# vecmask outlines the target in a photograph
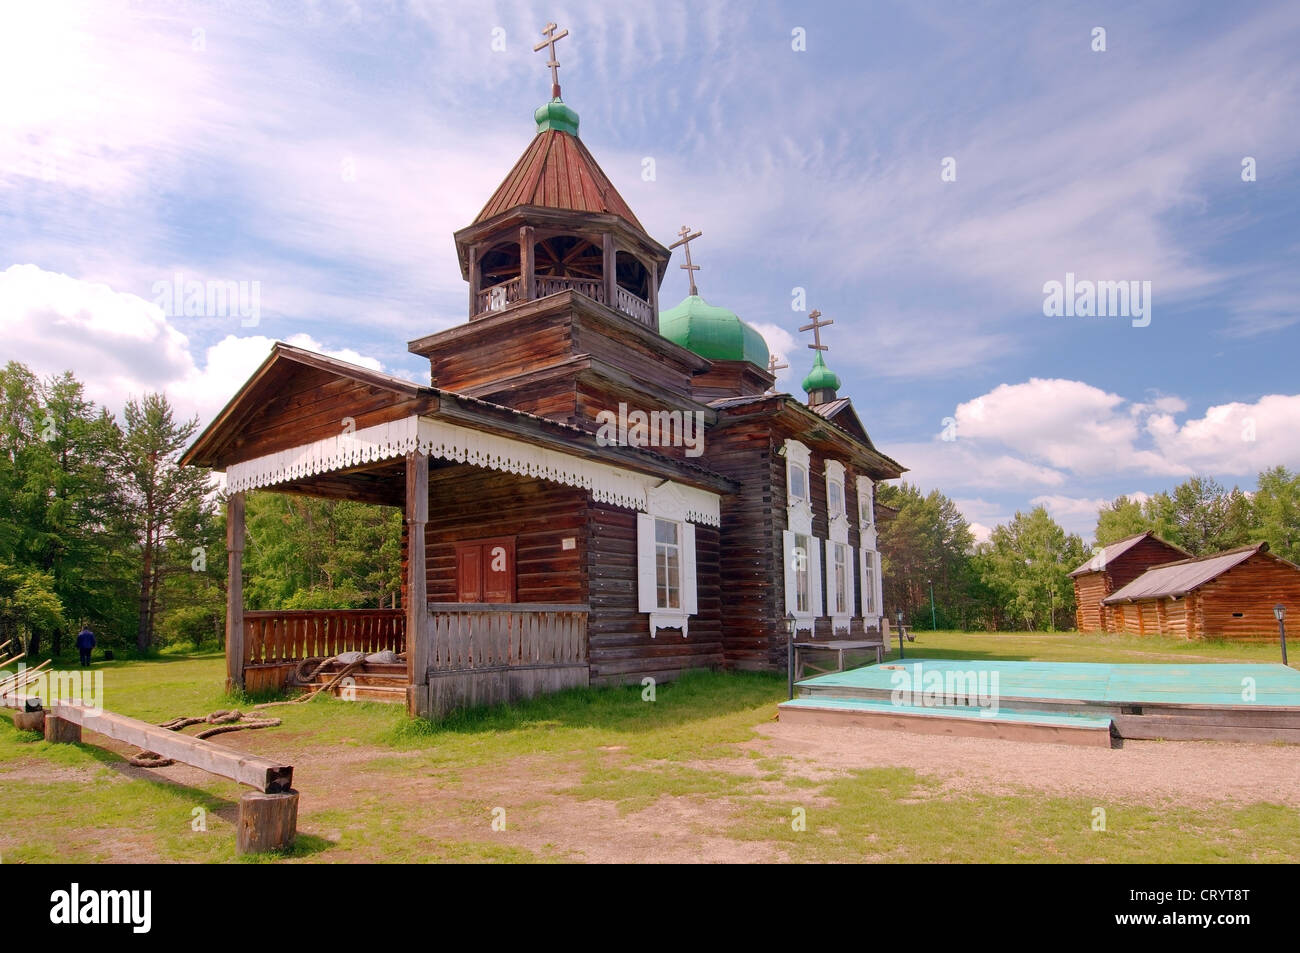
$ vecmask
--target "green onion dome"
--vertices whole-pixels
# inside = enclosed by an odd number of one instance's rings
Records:
[[[821,351],[818,351],[811,371],[802,383],[802,388],[808,393],[821,390],[837,391],[841,387],[841,382],[837,375],[829,369],[824,360]]]
[[[579,129],[579,117],[576,111],[557,98],[538,107],[534,114],[539,132],[552,129],[568,133],[576,137]]]
[[[660,314],[660,333],[666,338],[707,359],[720,360],[748,361],[766,371],[769,363],[769,351],[763,336],[730,310],[710,305],[699,295],[690,295],[676,306]]]

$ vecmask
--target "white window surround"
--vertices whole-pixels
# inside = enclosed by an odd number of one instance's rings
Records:
[[[356,430],[227,466],[225,484],[228,492],[237,492],[302,480],[314,475],[345,469],[421,451],[436,457],[589,490],[594,500],[641,512],[649,511],[651,494],[665,482],[660,478],[507,437],[482,432],[436,419],[416,415]],[[670,483],[676,490],[685,521],[720,526],[720,495],[696,488]]]
[[[782,454],[786,458],[787,472],[787,526],[791,530],[808,536],[812,536],[812,520],[810,496],[810,469],[811,453],[808,447],[796,440],[788,439],[783,443]],[[790,469],[792,465],[801,466],[804,472],[805,497],[800,498],[793,495],[791,489]]]
[[[666,481],[650,491],[647,496],[648,512],[637,515],[637,533],[638,611],[647,614],[650,635],[653,639],[660,628],[680,628],[684,639],[688,636],[689,617],[698,613],[695,528],[689,520],[690,502],[679,485]],[[655,520],[673,521],[678,527],[678,542],[680,555],[681,589],[680,608],[663,608],[658,605]]]
[[[822,581],[822,541],[808,533],[786,530],[782,532],[783,551],[785,602],[786,613],[796,618],[796,629],[812,630],[815,619],[823,615],[822,599],[824,587]],[[802,610],[798,607],[796,571],[800,555],[796,551],[796,536],[805,536],[808,540],[807,551],[801,555],[807,567],[809,604],[807,608]]]
[[[874,483],[870,477],[859,475],[856,479],[857,498],[859,507],[858,522],[860,533],[864,534],[868,531],[872,533],[871,548],[875,548],[874,491]],[[867,545],[864,535],[863,546]]]
[[[848,543],[848,518],[846,513],[845,466],[839,462],[834,460],[826,460],[825,465],[827,512],[830,539],[842,543]],[[832,485],[838,486],[840,498],[838,512],[833,508],[832,497]]]
[[[882,596],[882,584],[880,560],[880,553],[862,548],[859,552],[860,571],[863,582],[861,597],[862,601],[862,614],[865,626],[879,626],[883,613],[881,608]]]
[[[855,549],[849,545],[828,539],[825,543],[826,587],[826,614],[831,617],[832,634],[837,634],[842,630],[846,632],[850,629],[851,620],[855,613],[854,557]],[[844,546],[845,558],[844,562],[845,580],[845,610],[842,614],[837,611],[834,550],[837,545]]]

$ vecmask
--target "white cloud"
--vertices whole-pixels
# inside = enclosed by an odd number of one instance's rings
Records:
[[[104,284],[88,282],[28,265],[15,265],[0,274],[0,333],[6,341],[6,356],[46,375],[70,371],[85,384],[87,396],[117,413],[128,398],[156,390],[166,393],[181,417],[198,416],[205,425],[270,353],[274,339],[260,335],[240,336],[230,334],[206,349],[202,366],[194,360],[189,337],[174,327],[158,305],[134,295],[116,292]],[[306,333],[289,336],[286,342],[376,370],[384,369],[379,361],[349,348],[329,349]]]

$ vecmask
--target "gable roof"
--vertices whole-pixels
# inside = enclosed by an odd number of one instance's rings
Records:
[[[529,206],[571,211],[612,214],[622,218],[641,232],[645,231],[630,208],[579,138],[561,130],[550,129],[538,133],[472,223],[476,225],[516,207]]]
[[[1069,574],[1072,578],[1090,572],[1103,571],[1118,558],[1145,539],[1150,538],[1174,551],[1191,558],[1190,553],[1156,535],[1151,530],[1141,533],[1108,545],[1081,566]]]
[[[849,432],[874,450],[874,446],[865,428],[853,407],[849,397],[840,397],[826,403],[810,406],[811,410],[826,419],[832,421],[845,430]]]
[[[1187,559],[1154,567],[1102,601],[1105,604],[1146,599],[1156,599],[1182,596],[1225,573],[1258,553],[1266,553],[1269,547],[1267,542],[1240,547],[1221,553]]]

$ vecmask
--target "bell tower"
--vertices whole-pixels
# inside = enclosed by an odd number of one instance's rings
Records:
[[[574,291],[648,327],[658,330],[658,292],[671,252],[650,237],[579,138],[579,114],[562,100],[555,44],[569,34],[549,22],[535,51],[548,50],[552,98],[535,110],[536,133],[529,146],[471,224],[454,235],[462,273],[469,285],[469,321],[565,291]]]

